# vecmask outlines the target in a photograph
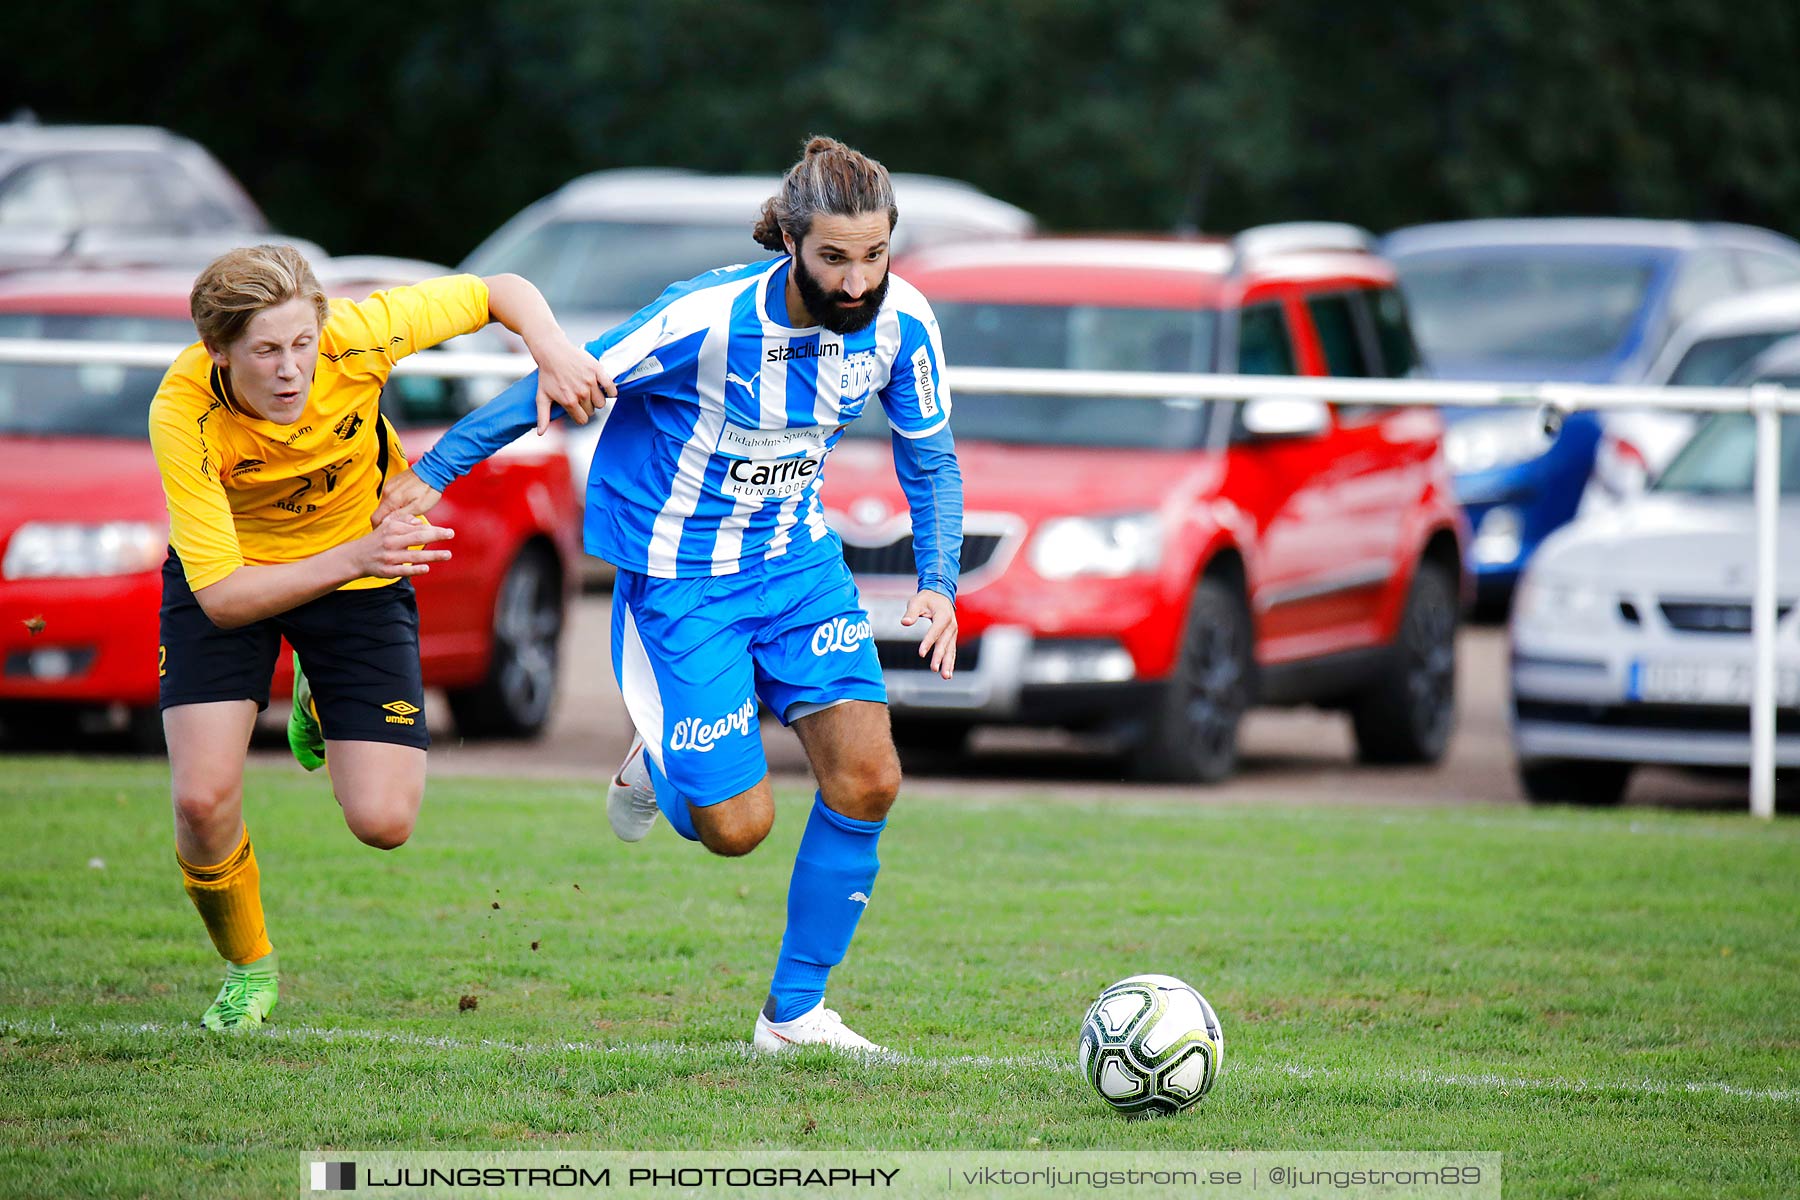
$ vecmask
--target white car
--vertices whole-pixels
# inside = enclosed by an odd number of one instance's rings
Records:
[[[1584,517],[1547,539],[1528,569],[1512,612],[1512,734],[1522,789],[1533,802],[1618,803],[1637,764],[1745,768],[1750,761],[1749,706],[1752,672],[1750,605],[1754,581],[1752,484],[1755,440],[1753,419],[1746,414],[1719,414],[1706,419],[1649,490],[1615,509]],[[1788,417],[1782,426],[1782,486],[1777,579],[1777,765],[1800,766],[1800,525],[1800,419]]]
[[[1717,300],[1702,307],[1679,326],[1646,374],[1643,383],[1654,386],[1710,387],[1731,385],[1750,363],[1767,348],[1800,331],[1800,284],[1790,284]],[[1667,465],[1698,424],[1697,414],[1658,410],[1608,415],[1589,487],[1583,494],[1583,512],[1601,510],[1637,495]]]

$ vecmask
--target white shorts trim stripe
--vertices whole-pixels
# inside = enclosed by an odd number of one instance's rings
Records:
[[[664,706],[651,662],[638,631],[633,614],[628,606],[624,610],[622,630],[621,690],[629,714],[638,733],[644,740],[646,752],[651,755],[659,770],[665,773],[663,750]]]

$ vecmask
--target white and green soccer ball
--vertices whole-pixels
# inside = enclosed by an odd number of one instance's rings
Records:
[[[1127,1114],[1180,1112],[1196,1103],[1212,1089],[1222,1065],[1224,1047],[1220,1023],[1210,1004],[1192,986],[1167,975],[1136,975],[1107,987],[1089,1008],[1082,1023],[1078,1057],[1081,1072],[1104,1100]]]

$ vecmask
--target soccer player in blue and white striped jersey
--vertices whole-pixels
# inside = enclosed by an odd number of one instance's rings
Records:
[[[849,1029],[823,1002],[828,971],[842,959],[874,887],[878,841],[901,778],[866,613],[817,496],[824,462],[849,422],[877,402],[893,431],[894,461],[911,510],[919,590],[906,607],[903,624],[926,623],[919,650],[946,679],[954,670],[962,499],[937,322],[922,294],[889,272],[889,241],[898,216],[886,168],[831,138],[813,138],[765,207],[754,238],[786,257],[717,270],[682,283],[588,346],[619,387],[590,469],[585,548],[618,567],[613,604],[612,661],[638,737],[608,791],[609,820],[624,841],[644,838],[660,812],[681,835],[727,857],[751,852],[770,831],[775,811],[757,723],[758,699],[798,733],[820,785],[791,877],[785,933],[767,1002],[755,1021],[754,1046],[772,1052],[810,1043],[864,1051],[880,1048]],[[448,483],[549,414],[530,376],[461,421],[406,474],[391,482],[377,520],[396,510],[424,512]]]

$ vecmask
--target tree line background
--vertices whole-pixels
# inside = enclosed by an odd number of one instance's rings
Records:
[[[262,7],[214,0],[132,0],[104,7],[52,2],[11,6],[0,41],[0,118],[27,107],[46,123],[146,123],[166,126],[206,144],[245,184],[277,227],[343,253],[392,253],[455,263],[510,214],[584,171],[642,164],[772,173],[789,164],[808,132],[832,133],[899,169],[960,177],[1034,212],[1048,229],[1227,231],[1275,219],[1343,219],[1375,228],[1470,216],[1580,214],[1741,220],[1800,235],[1800,7],[1787,0],[1388,0],[1374,5],[1331,0],[913,0],[903,5],[710,0],[445,0],[414,6],[294,0]]]

